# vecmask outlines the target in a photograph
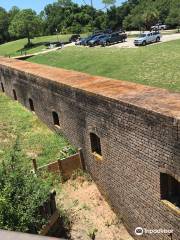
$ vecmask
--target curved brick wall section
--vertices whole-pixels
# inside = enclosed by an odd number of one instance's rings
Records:
[[[35,111],[40,118],[52,129],[63,132],[74,146],[82,148],[85,160],[85,166],[96,182],[100,190],[105,196],[116,212],[123,220],[132,235],[137,239],[160,240],[171,240],[179,240],[180,232],[180,223],[179,212],[163,204],[160,198],[160,172],[167,172],[179,181],[180,175],[180,142],[179,138],[180,98],[180,94],[176,93],[171,93],[166,90],[158,89],[131,83],[104,78],[91,76],[86,74],[49,67],[10,59],[0,58],[0,81],[3,83],[5,91],[9,96],[13,97],[13,89],[15,89],[18,100],[29,109],[29,97],[33,100]],[[136,227],[143,227],[147,229],[157,229],[161,228],[174,230],[172,237],[167,234],[148,234],[138,237],[133,234]],[[90,132],[97,134],[100,138],[102,155],[103,160],[99,160],[91,153]],[[54,126],[52,116],[52,111],[56,111],[59,115],[60,127],[58,128]]]

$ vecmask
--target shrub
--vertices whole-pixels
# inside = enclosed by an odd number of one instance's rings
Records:
[[[27,168],[23,161],[23,154],[20,148],[19,142],[18,137],[12,149],[6,162],[1,163],[0,170],[0,229],[19,231],[25,232],[29,232],[33,233],[41,229],[42,225],[45,223],[46,219],[43,219],[40,215],[38,210],[40,206],[43,202],[47,200],[51,189],[51,180],[46,176],[45,180],[38,175],[36,175]]]

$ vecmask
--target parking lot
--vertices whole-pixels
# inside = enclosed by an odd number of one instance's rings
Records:
[[[105,47],[114,48],[112,47],[121,48],[137,48],[139,47],[134,45],[134,41],[137,37],[139,35],[139,31],[133,31],[131,32],[127,32],[127,39],[125,39],[125,41],[114,44],[109,45],[111,46],[107,46]],[[159,42],[155,42],[151,44],[148,44],[146,45],[147,47],[155,44],[160,44],[164,42],[168,42],[168,41],[180,39],[180,33],[174,33],[170,32],[173,30],[166,30],[161,33],[161,40]],[[71,46],[75,44],[76,43],[71,43],[66,46]],[[135,36],[136,34],[136,38]],[[96,45],[95,47],[97,47]]]
[[[131,38],[133,37],[128,37],[125,42],[120,43],[109,46],[110,47],[126,48],[138,48],[138,47],[134,45],[134,43],[135,37]],[[157,43],[152,43],[155,44],[160,44],[164,42],[167,42],[173,40],[180,39],[180,32],[179,34],[175,33],[177,34],[162,35],[161,41]],[[146,45],[148,46],[152,45],[151,43],[150,45]]]
[[[138,48],[138,47],[134,45],[134,41],[135,37],[131,38],[133,37],[128,37],[125,42],[120,43],[109,46],[110,47],[126,48]],[[155,44],[160,44],[164,42],[168,42],[173,40],[180,39],[180,34],[176,33],[174,34],[166,35],[162,35],[161,41],[157,43],[152,43]],[[150,44],[145,47],[147,47],[153,45],[151,44]]]

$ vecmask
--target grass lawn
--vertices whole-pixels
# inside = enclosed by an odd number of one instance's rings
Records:
[[[62,158],[62,154],[60,152],[65,146],[69,146],[69,143],[63,137],[56,134],[51,131],[33,114],[20,105],[18,102],[13,101],[2,93],[0,93],[0,161],[4,160],[9,157],[10,152],[18,135],[22,150],[27,157],[28,164],[31,165],[31,156],[36,156],[37,162],[39,166],[57,160],[58,158]]]
[[[25,54],[25,50],[27,54],[34,53],[42,50],[46,48],[43,44],[43,42],[52,41],[59,41],[57,40],[64,41],[68,41],[70,36],[73,34],[68,34],[66,35],[54,35],[50,36],[36,37],[33,39],[32,38],[32,43],[34,43],[34,45],[32,48],[28,49],[24,49],[24,47],[27,43],[27,39],[22,39],[15,41],[10,42],[0,45],[0,55],[5,56],[14,56],[21,55],[21,49]],[[84,36],[83,34],[82,36]]]
[[[180,91],[180,40],[178,40],[160,44],[149,45],[149,46],[130,49],[117,48],[113,47],[109,48],[105,48],[99,47],[95,48],[77,47],[69,47],[57,52],[53,52],[43,55],[36,56],[29,59],[29,61],[68,69],[75,70],[92,74],[93,75],[98,75],[123,80],[159,87],[166,88],[171,90]]]

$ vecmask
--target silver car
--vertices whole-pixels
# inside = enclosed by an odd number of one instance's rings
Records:
[[[150,43],[157,42],[159,42],[161,38],[161,36],[159,32],[158,31],[154,31],[154,32],[143,33],[139,35],[139,37],[134,40],[134,45],[136,46],[140,46],[140,45],[144,46]]]

